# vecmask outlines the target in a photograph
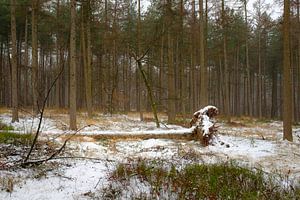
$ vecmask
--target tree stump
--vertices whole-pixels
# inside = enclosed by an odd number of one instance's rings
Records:
[[[218,115],[218,109],[214,106],[207,106],[195,112],[191,121],[190,122],[190,127],[194,127],[192,134],[195,138],[199,140],[204,146],[208,146],[212,140],[217,131],[216,122],[214,118],[214,117]]]

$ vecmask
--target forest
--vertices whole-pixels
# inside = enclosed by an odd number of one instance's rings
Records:
[[[0,198],[17,199],[45,199],[44,192],[32,189],[32,185],[42,182],[46,190],[57,184],[57,173],[61,179],[57,194],[49,192],[49,199],[220,199],[228,198],[239,199],[297,199],[300,195],[300,45],[300,0],[78,0],[0,0],[0,153]],[[265,174],[272,174],[272,183],[265,181]],[[193,177],[197,177],[203,181],[192,183],[188,181]],[[216,190],[221,185],[228,185],[233,187]],[[242,175],[242,179],[234,179],[235,173]],[[78,188],[72,184],[78,179]],[[127,180],[128,186],[124,187],[123,180]],[[253,180],[259,184],[252,188]],[[213,177],[222,182],[212,182]],[[210,188],[206,191],[198,185]],[[50,182],[45,179],[55,176]],[[242,188],[234,190],[236,184]],[[23,197],[24,190],[29,192]],[[28,179],[30,183],[21,182]],[[83,170],[86,174],[80,177]],[[193,186],[196,191],[190,191]]]
[[[247,1],[236,2],[235,8],[228,7],[223,1],[208,2],[199,9],[196,1],[154,1],[146,8],[141,9],[140,1],[76,1],[76,10],[72,19],[70,1],[17,1],[13,2],[2,0],[1,5],[1,81],[0,100],[1,106],[12,107],[13,91],[17,88],[17,99],[15,103],[21,108],[40,105],[55,77],[63,70],[50,94],[46,107],[71,108],[71,101],[75,101],[76,109],[85,109],[91,114],[93,109],[109,113],[133,111],[152,111],[147,90],[133,54],[138,57],[142,56],[142,68],[150,85],[157,110],[168,113],[170,121],[174,121],[174,114],[184,114],[193,112],[202,105],[213,104],[220,108],[227,117],[244,115],[263,118],[281,119],[283,106],[283,23],[283,18],[273,19],[267,5],[260,1],[255,2],[250,18]],[[293,108],[290,114],[297,123],[300,117],[299,44],[299,3],[292,1],[290,8],[290,52],[292,96]],[[72,47],[69,39],[73,39],[75,71],[71,70]],[[11,66],[16,62],[17,70]],[[71,85],[77,91],[73,94]],[[75,27],[69,29],[73,21]],[[71,84],[74,77],[75,73],[75,83]],[[15,20],[11,21],[12,13]],[[10,10],[13,4],[14,12]]]

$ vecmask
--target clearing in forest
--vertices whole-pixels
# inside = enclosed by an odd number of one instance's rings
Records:
[[[146,121],[139,121],[137,113],[117,114],[112,116],[96,113],[92,119],[88,119],[85,113],[79,113],[78,118],[78,127],[82,128],[67,144],[63,152],[54,159],[48,162],[33,168],[9,168],[13,163],[24,156],[24,152],[27,148],[17,143],[9,144],[4,142],[0,144],[1,153],[0,158],[1,175],[0,186],[0,199],[70,199],[82,199],[91,198],[109,185],[111,174],[121,163],[129,163],[135,160],[153,160],[184,166],[194,163],[208,164],[233,162],[251,169],[262,169],[265,173],[279,176],[278,180],[284,185],[299,186],[300,174],[300,127],[294,127],[294,142],[282,141],[282,121],[262,121],[246,118],[236,118],[229,124],[217,119],[218,133],[214,143],[204,148],[199,141],[191,140],[188,136],[192,131],[186,124],[178,125],[165,124],[158,129],[148,116]],[[72,132],[67,130],[68,124],[68,114],[60,114],[52,110],[47,110],[42,125],[40,140],[38,147],[39,151],[32,156],[39,159],[58,148]],[[10,123],[11,118],[7,110],[1,110],[0,121],[11,129],[6,132],[21,134],[34,132],[37,126],[38,119],[24,113],[20,114],[20,121],[16,123]],[[162,121],[166,120],[166,116],[159,114]]]

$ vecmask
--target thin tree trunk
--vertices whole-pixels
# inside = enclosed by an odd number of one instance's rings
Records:
[[[32,0],[32,18],[31,22],[32,26],[32,85],[33,93],[32,91],[33,101],[33,111],[37,113],[38,113],[39,108],[39,104],[38,99],[39,99],[38,90],[38,46],[37,20],[37,16],[39,0]]]
[[[71,0],[71,8],[70,6],[71,12],[71,19],[70,26],[71,24],[70,37],[70,56],[69,54],[70,60],[70,128],[71,130],[75,130],[77,129],[76,120],[76,0]]]
[[[91,52],[90,45],[90,39],[87,37],[90,37],[90,30],[88,13],[89,11],[88,4],[87,6],[84,2],[85,5],[82,6],[81,11],[81,47],[82,51],[83,69],[84,73],[85,93],[85,97],[88,116],[90,119],[92,116],[92,97],[91,78],[91,60],[90,56]]]
[[[158,117],[157,113],[157,109],[155,101],[153,95],[149,80],[148,79],[145,72],[142,67],[142,64],[141,59],[143,58],[136,58],[136,61],[138,65],[138,67],[142,75],[142,77],[144,81],[147,91],[149,100],[150,102],[151,108],[153,113],[157,128],[161,127],[160,126]]]
[[[283,63],[284,63],[283,70],[283,133],[283,139],[290,140],[288,141],[293,141],[292,130],[292,98],[292,91],[291,74],[290,53],[290,32],[289,34],[290,28],[290,1],[288,0],[284,0],[284,14],[283,35],[283,48],[284,52]]]
[[[18,82],[17,77],[18,71],[17,66],[18,64],[17,59],[17,49],[16,26],[16,0],[12,0],[10,1],[11,5],[11,29],[12,49],[12,58],[11,62],[12,70],[12,113],[12,122],[19,121],[18,116]]]
[[[295,95],[297,95],[297,106],[295,107],[296,117],[296,122],[299,122],[300,120],[300,61],[297,62],[299,62],[298,65],[298,77],[297,90]],[[300,60],[300,49],[298,46],[298,54],[299,54],[298,56],[298,60]],[[300,46],[300,42],[299,43],[298,41],[298,45],[299,47]],[[299,42],[300,40],[300,39],[299,37]]]
[[[246,107],[246,113],[247,115],[251,115],[252,106],[251,97],[251,88],[250,90],[251,83],[249,58],[249,53],[248,36],[248,19],[247,4],[247,0],[244,0],[244,4],[245,20],[246,29],[245,36],[245,42],[246,64],[246,68],[247,76],[245,84],[247,84],[247,88],[245,97],[245,101],[244,103]]]
[[[229,71],[228,67],[227,50],[227,37],[225,21],[225,7],[224,0],[222,0],[222,20],[223,38],[223,47],[224,65],[224,85],[225,89],[224,94],[224,109],[227,119],[228,123],[229,122],[231,121],[230,106],[230,102],[229,98],[230,94],[229,93],[230,91],[229,86],[230,88],[229,81]]]
[[[5,92],[5,88],[4,86],[5,84],[4,79],[5,81],[4,72],[3,58],[4,50],[4,45],[2,40],[1,39],[0,48],[0,104],[2,107],[5,103],[4,99],[5,95],[4,96]]]
[[[184,1],[182,0],[180,2],[180,31],[178,41],[179,39],[178,46],[178,56],[179,62],[178,60],[179,70],[179,98],[180,100],[179,105],[179,109],[184,115],[185,113],[185,106],[184,101],[185,95],[184,91],[186,87],[183,86],[185,85],[184,82],[185,82],[184,77],[184,72],[183,55],[183,51],[184,43],[183,45],[184,31]]]
[[[262,118],[262,69],[261,52],[261,31],[260,24],[258,28],[259,33],[258,34],[258,69],[257,86],[258,89],[257,94],[257,101],[258,109],[257,113],[259,118]],[[259,24],[262,23],[260,21],[260,13],[259,15]]]
[[[24,44],[25,42],[24,50],[25,48],[24,57],[24,65],[25,67],[24,72],[25,70],[24,76],[25,88],[24,101],[24,105],[27,106],[28,104],[28,97],[29,93],[28,88],[29,88],[28,83],[28,75],[29,77],[28,70],[29,70],[28,61],[29,54],[28,51],[28,17],[27,10],[26,8],[26,12],[25,27],[25,31],[24,29],[25,35],[25,39]]]
[[[5,85],[7,85],[7,88],[5,92],[6,98],[6,105],[7,107],[11,107],[12,106],[11,104],[12,90],[11,85],[12,77],[11,60],[9,55],[10,55],[9,41],[7,39],[5,47],[6,46],[7,55],[6,72],[7,76]]]
[[[163,83],[164,76],[163,78],[164,73],[163,75],[165,65],[164,64],[164,37],[165,39],[164,35],[162,35],[160,45],[160,61],[159,78],[158,83],[159,89],[159,93],[158,91],[159,95],[158,94],[159,98],[159,103],[162,104],[163,94],[164,94],[163,89],[163,85],[164,81]],[[164,22],[162,26],[162,30],[164,33],[165,27]]]
[[[90,119],[92,116],[92,68],[92,60],[91,43],[91,39],[90,20],[91,20],[90,13],[91,13],[90,8],[90,0],[87,1],[86,16],[86,35],[87,47],[86,45],[87,51],[86,49],[87,54],[86,73],[85,71],[86,77],[86,100],[88,116]]]
[[[175,121],[175,78],[174,80],[175,73],[173,59],[173,38],[171,34],[171,27],[172,19],[171,12],[172,5],[171,0],[168,0],[167,7],[168,5],[168,12],[167,14],[168,18],[168,22],[169,26],[167,31],[168,45],[168,122],[171,123]]]
[[[206,65],[205,58],[205,51],[204,32],[204,19],[203,4],[203,0],[199,0],[199,7],[200,25],[200,61],[201,79],[200,100],[200,107],[203,107],[207,105],[208,103],[208,82]]]
[[[138,69],[136,69],[136,90],[137,109],[138,113],[139,111],[140,116],[140,120],[143,121],[143,114],[142,107],[141,94],[139,80],[139,76]],[[140,0],[138,0],[138,12],[137,29],[137,55],[140,56],[141,47],[140,43],[140,39],[141,23],[141,4]]]
[[[295,107],[295,112],[297,113],[296,118],[296,119],[299,123],[300,119],[300,34],[297,35],[298,43],[298,80],[297,89],[298,89],[296,93],[297,95],[297,107]],[[298,31],[300,28],[300,1],[298,0],[297,1],[297,17]]]
[[[56,39],[55,43],[56,53],[56,67],[58,71],[61,67],[61,62],[60,54],[61,56],[60,50],[61,52],[60,43],[60,24],[59,20],[60,12],[60,0],[57,0],[56,7],[56,18],[57,22]],[[58,109],[60,106],[60,92],[61,76],[57,81],[55,87],[55,105]]]
[[[191,105],[192,105],[190,110],[191,112],[197,109],[197,95],[196,93],[197,89],[197,84],[196,78],[197,80],[197,75],[196,62],[197,64],[196,57],[197,57],[196,52],[196,38],[197,40],[196,33],[197,33],[196,28],[196,9],[195,0],[193,0],[192,3],[192,24],[191,31],[192,29],[191,38],[191,71],[190,69],[191,77],[191,81],[190,79],[191,87],[191,102],[190,100]]]

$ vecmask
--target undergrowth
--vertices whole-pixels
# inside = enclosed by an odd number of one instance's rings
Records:
[[[6,132],[2,132],[1,134],[0,132],[0,143],[6,144],[21,145],[28,145],[32,142],[33,138],[33,135],[31,134],[22,134]]]
[[[103,194],[101,198],[106,199],[183,199],[246,199],[250,200],[263,199],[300,199],[300,190],[280,187],[273,177],[267,176],[262,171],[249,169],[236,166],[232,164],[217,164],[209,165],[193,164],[178,168],[178,166],[170,165],[167,167],[162,163],[146,161],[140,161],[123,164],[119,164],[116,169],[110,176],[111,183],[101,191]]]
[[[8,131],[13,130],[15,129],[10,125],[7,125],[3,123],[0,121],[0,130]]]

